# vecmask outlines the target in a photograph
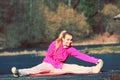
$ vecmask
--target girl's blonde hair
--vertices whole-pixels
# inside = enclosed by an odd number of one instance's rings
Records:
[[[65,37],[66,34],[71,35],[73,35],[65,30],[64,30],[62,31],[61,32],[56,40],[56,44],[55,49],[56,51],[59,47],[61,42],[62,42],[62,38],[66,38]]]

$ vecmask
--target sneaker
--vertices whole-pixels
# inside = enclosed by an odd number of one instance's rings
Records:
[[[97,65],[93,67],[93,73],[100,73],[100,71],[103,66],[103,61],[101,59],[100,61]]]
[[[19,74],[17,69],[15,68],[17,67],[12,67],[11,69],[11,73],[12,72],[14,77],[19,77]]]

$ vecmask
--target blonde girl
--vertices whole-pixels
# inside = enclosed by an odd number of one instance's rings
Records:
[[[79,74],[84,74],[95,73],[99,73],[103,65],[103,61],[100,59],[98,59],[94,57],[90,56],[79,51],[75,48],[71,46],[73,37],[72,34],[64,30],[64,31],[61,32],[56,40],[51,43],[48,49],[45,57],[42,62],[42,63],[39,64],[31,68],[20,69],[16,69],[16,67],[12,67],[12,69],[11,70],[15,78],[16,77],[27,75],[39,73],[41,73],[43,72],[43,75],[45,71],[48,71],[48,73],[60,74],[68,73]],[[69,56],[73,56],[81,60],[95,64],[97,65],[95,66],[90,66],[90,67],[78,65],[76,64],[69,64],[65,63],[65,62]]]

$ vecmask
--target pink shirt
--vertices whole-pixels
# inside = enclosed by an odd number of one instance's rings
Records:
[[[98,59],[87,55],[83,53],[82,53],[73,47],[63,48],[62,42],[60,45],[57,51],[54,51],[55,45],[56,45],[56,41],[53,41],[50,45],[47,52],[46,56],[43,61],[51,64],[56,68],[60,68],[61,69],[63,64],[69,56],[73,56],[81,60],[82,60],[96,64],[97,64],[98,60]]]

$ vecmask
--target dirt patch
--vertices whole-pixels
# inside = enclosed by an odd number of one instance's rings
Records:
[[[120,37],[116,34],[111,35],[107,32],[106,32],[102,35],[98,35],[94,37],[94,39],[81,42],[77,42],[73,43],[74,46],[83,45],[90,45],[103,44],[111,44],[118,43],[118,38]]]

